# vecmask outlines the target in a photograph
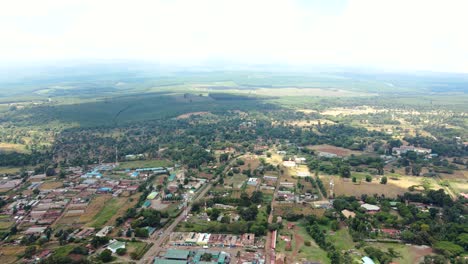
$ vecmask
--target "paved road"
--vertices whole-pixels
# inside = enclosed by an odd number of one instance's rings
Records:
[[[167,240],[176,227],[185,217],[191,210],[192,206],[191,202],[184,210],[169,226],[162,230],[163,233],[161,235],[161,230],[156,231],[147,241],[149,242],[153,242],[154,244],[146,253],[141,260],[138,261],[139,264],[144,264],[151,263],[155,257],[159,254],[162,248],[163,243]],[[193,200],[194,202],[205,196],[207,192],[211,189],[212,184],[207,184],[198,194]]]

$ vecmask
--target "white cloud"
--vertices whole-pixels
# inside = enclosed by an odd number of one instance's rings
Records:
[[[123,0],[69,0],[15,1],[5,1],[0,4],[0,61],[14,61],[73,59],[138,59],[168,62],[195,62],[214,59],[252,63],[333,64],[378,67],[400,69],[413,69],[468,72],[468,34],[463,34],[468,20],[464,13],[468,8],[468,2],[463,0],[416,0],[406,1],[400,0],[384,1],[376,0],[322,1],[250,0],[204,0],[188,1],[179,0],[141,1]]]

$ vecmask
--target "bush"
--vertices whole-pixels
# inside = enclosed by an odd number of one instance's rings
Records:
[[[116,250],[116,253],[121,256],[126,254],[127,253],[127,249],[125,248],[120,248]]]
[[[106,249],[102,251],[99,256],[99,259],[104,262],[110,262],[112,259],[112,252],[108,249]]]
[[[365,179],[367,183],[368,182],[371,182],[372,180],[372,176],[368,175],[367,175]]]
[[[311,241],[305,241],[304,244],[306,246],[311,246],[312,245]]]
[[[385,177],[382,177],[380,183],[382,184],[386,184],[387,182],[387,177],[383,176]]]

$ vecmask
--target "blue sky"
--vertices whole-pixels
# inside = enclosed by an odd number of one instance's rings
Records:
[[[73,60],[98,60],[129,59],[184,64],[199,64],[212,60],[252,64],[331,65],[369,67],[398,70],[419,70],[468,72],[468,37],[466,33],[468,1],[462,0],[350,0],[346,1],[330,0],[323,1],[313,0],[290,1],[276,0],[191,0],[98,0],[17,0],[1,2],[0,7],[0,63],[38,63],[48,61]]]

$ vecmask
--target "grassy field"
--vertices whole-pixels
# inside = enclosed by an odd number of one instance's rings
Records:
[[[115,216],[117,211],[124,206],[125,203],[127,203],[127,198],[112,198],[105,203],[103,207],[94,217],[92,221],[88,224],[87,225],[92,227],[99,228],[103,227],[113,216]]]
[[[401,255],[399,258],[394,259],[394,262],[401,264],[408,264],[419,263],[425,255],[428,255],[432,253],[432,249],[428,247],[420,246],[409,245],[390,243],[372,243],[370,246],[376,247],[387,252],[389,248],[392,248]]]
[[[63,182],[59,181],[47,181],[49,182],[45,182],[39,186],[39,189],[42,190],[49,190],[59,188],[63,186]]]
[[[331,263],[327,256],[327,252],[322,249],[317,245],[307,232],[304,225],[300,222],[293,222],[296,226],[292,229],[284,228],[279,234],[277,245],[277,257],[282,258],[286,258],[285,263],[296,263],[304,260],[311,261],[317,261],[321,263]],[[292,238],[291,243],[292,247],[290,251],[286,251],[286,243],[281,237],[283,236]],[[310,241],[311,245],[306,247],[305,241]],[[287,222],[285,222],[283,226],[287,226]]]
[[[171,162],[170,162],[166,160],[137,160],[135,161],[130,161],[120,162],[118,168],[116,169],[134,169],[139,168],[158,167],[166,167],[171,166]]]
[[[21,168],[19,167],[0,167],[0,174],[15,174],[20,172]]]
[[[17,263],[18,260],[17,256],[23,253],[26,247],[25,246],[21,246],[15,245],[17,246],[4,246],[0,247],[1,263],[8,264],[13,263]]]
[[[84,214],[80,216],[79,221],[81,223],[90,223],[96,218],[97,214],[101,212],[106,204],[112,197],[111,195],[101,195],[103,196],[98,196],[93,199],[86,209]]]

